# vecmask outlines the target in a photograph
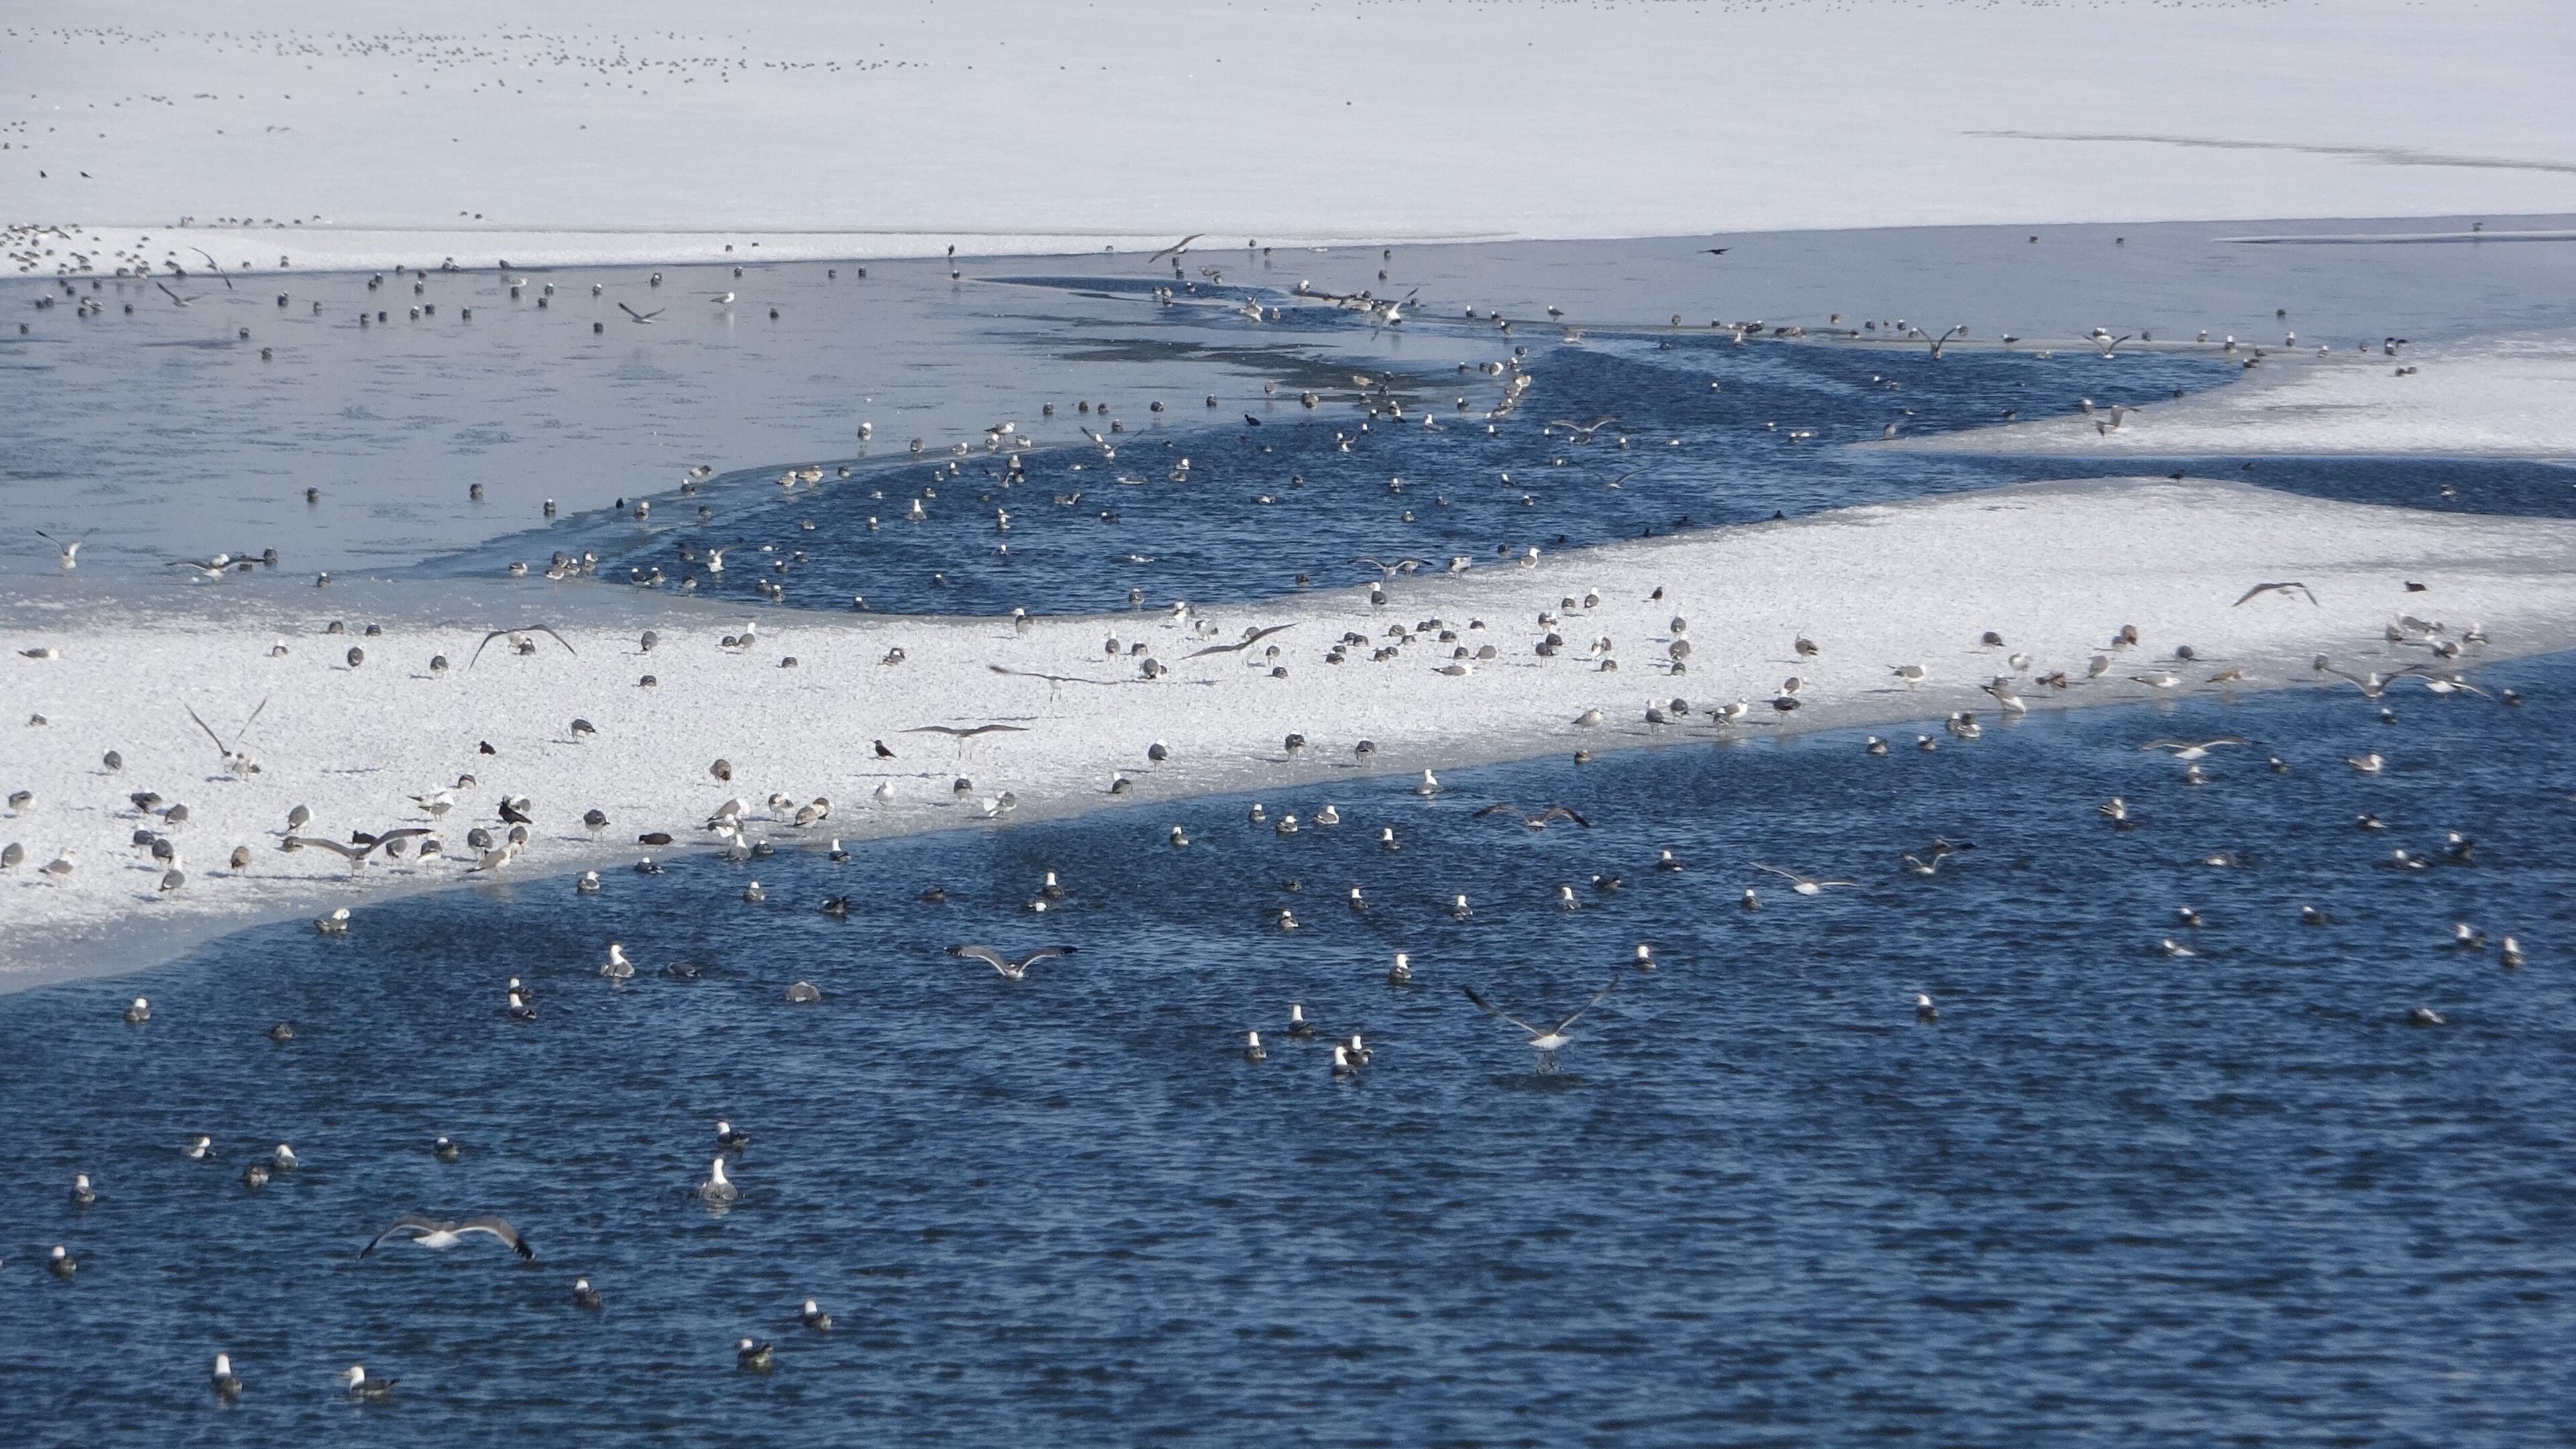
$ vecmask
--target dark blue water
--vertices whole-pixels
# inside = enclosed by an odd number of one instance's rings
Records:
[[[1576,346],[1532,344],[1536,385],[1510,417],[1489,419],[1502,385],[1485,373],[1359,372],[1301,342],[1366,327],[1350,313],[1292,303],[1240,350],[1174,340],[1170,358],[1276,381],[1275,394],[1247,381],[1217,400],[1124,398],[1089,416],[1073,396],[1054,400],[1058,415],[1102,432],[1115,456],[1089,446],[1029,451],[1016,474],[1003,454],[823,460],[824,481],[782,490],[777,464],[720,476],[694,495],[658,494],[648,521],[623,512],[596,513],[430,565],[440,575],[490,576],[514,558],[541,566],[554,550],[598,553],[600,577],[724,598],[818,608],[943,613],[1114,610],[1131,599],[1237,600],[1378,577],[1354,558],[1495,561],[1516,554],[2047,478],[2193,471],[2321,497],[2418,507],[2557,516],[2576,514],[2576,471],[2548,462],[2207,457],[2093,460],[1902,453],[1844,446],[1898,433],[1932,434],[2117,404],[2148,405],[2224,383],[2236,370],[2222,360],[2175,354],[1949,352],[1734,343],[1709,335],[1597,337]],[[1583,442],[1560,425],[1616,418]],[[1151,342],[1101,342],[1127,364]],[[1495,338],[1493,361],[1522,344]]]
[[[249,933],[147,974],[0,996],[0,1113],[17,1128],[0,1283],[0,1377],[15,1443],[523,1443],[1131,1443],[1188,1436],[1335,1444],[2112,1443],[2525,1444],[2566,1441],[2576,1323],[2576,1049],[2565,953],[2576,893],[2556,704],[2576,688],[2576,657],[2483,670],[2530,707],[2393,695],[2394,725],[2349,690],[2078,713],[1874,758],[1850,735],[1459,771],[1435,802],[1388,778],[1268,795],[1271,815],[1337,804],[1345,823],[1283,839],[1228,799],[864,846],[847,865],[789,853],[740,868],[696,859],[580,897],[560,880],[364,909],[344,940],[284,926]],[[491,1244],[356,1258],[371,1233],[405,1210],[505,1213],[538,1249],[526,1265]],[[1551,1078],[1460,987],[1536,1020],[1617,982]],[[719,1116],[751,1132],[731,1213],[693,1202]],[[1378,1049],[1354,1082],[1281,1030],[1290,1004]],[[942,953],[957,941],[1080,947],[1014,983]],[[1592,822],[1534,832],[1471,812],[1491,800],[1569,803]],[[2143,741],[2236,731],[2197,787]],[[390,1406],[343,1404],[331,1376],[354,1360],[403,1381]],[[307,1165],[254,1195],[235,1173],[280,1139]],[[2521,939],[2529,965],[2448,946],[2454,920]],[[2439,855],[2451,829],[2476,838],[2473,863],[2394,869],[2391,849]],[[1935,835],[1976,843],[1925,880],[1898,865]],[[1801,899],[1753,859],[1859,882]],[[776,1341],[774,1375],[737,1372],[729,1345],[744,1333]],[[201,1384],[219,1348],[250,1384],[226,1409]],[[643,965],[625,988],[594,974],[612,938]],[[504,1020],[503,981],[536,987],[539,1022]],[[1052,868],[1069,895],[1042,917],[1024,909]],[[792,1321],[808,1295],[839,1319],[827,1337]],[[67,1284],[40,1263],[58,1241],[86,1264]],[[575,1274],[607,1295],[598,1316],[570,1304]],[[211,1167],[180,1156],[195,1131],[226,1150]],[[2095,810],[2116,793],[2141,823],[2116,831]],[[1393,951],[1413,954],[1416,984],[1386,984]],[[157,1011],[142,1029],[117,1020],[138,991]],[[75,1170],[96,1180],[95,1207],[67,1204]]]

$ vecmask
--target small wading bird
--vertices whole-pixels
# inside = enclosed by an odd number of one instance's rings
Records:
[[[1477,993],[1473,988],[1462,985],[1461,990],[1479,1010],[1527,1033],[1529,1047],[1539,1053],[1536,1069],[1539,1074],[1554,1074],[1558,1072],[1557,1052],[1572,1041],[1569,1029],[1577,1019],[1611,995],[1617,983],[1616,977],[1574,1012],[1547,1028],[1534,1027],[1503,1012]]]
[[[477,1234],[489,1235],[509,1247],[524,1259],[533,1259],[533,1249],[512,1225],[500,1217],[487,1215],[456,1221],[436,1219],[417,1214],[405,1214],[379,1234],[360,1252],[362,1260],[389,1239],[403,1236],[424,1249],[444,1249],[456,1246],[464,1237]]]
[[[982,961],[990,965],[1004,978],[1016,981],[1023,979],[1028,968],[1039,960],[1075,954],[1077,948],[1070,946],[1053,946],[1042,948],[1015,959],[1007,957],[986,945],[951,945],[947,951],[951,956]]]

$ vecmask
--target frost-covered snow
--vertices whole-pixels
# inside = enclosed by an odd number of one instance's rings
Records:
[[[2114,429],[2106,409],[2140,400],[2104,396],[2095,415],[2072,414],[1993,428],[1868,444],[1911,451],[2118,457],[2217,455],[2401,456],[2412,455],[2576,458],[2576,339],[2559,336],[2403,349],[2393,358],[2376,349],[2250,374],[2241,382],[2172,402],[2150,400],[2125,412]]]
[[[916,251],[925,237],[969,251],[1061,250],[1114,237],[1617,236],[1940,223],[2525,213],[2576,209],[2576,92],[2563,83],[2576,9],[2554,0],[2247,0],[2243,3],[1604,3],[1208,0],[1067,5],[1029,0],[889,0],[871,5],[599,3],[530,7],[470,0],[380,19],[307,0],[247,0],[215,9],[168,0],[104,0],[0,30],[0,196],[12,221],[89,223],[150,260],[246,219],[243,256],[307,255],[360,267],[438,259],[652,260],[696,252],[715,233],[777,253]],[[306,238],[326,227],[399,236],[340,245]]]
[[[0,980],[137,966],[227,928],[464,880],[465,836],[506,794],[530,797],[535,824],[524,854],[489,877],[500,888],[568,890],[567,869],[631,865],[648,830],[705,849],[704,821],[729,797],[746,801],[753,836],[787,844],[970,825],[1006,789],[1024,818],[1100,808],[1122,770],[1140,801],[1351,777],[1359,739],[1377,743],[1372,769],[1402,771],[1667,740],[1768,737],[1783,726],[1766,701],[1789,674],[1806,678],[1796,728],[1901,721],[1996,705],[1976,690],[2026,650],[2035,673],[2084,668],[2124,623],[2143,636],[2098,683],[2020,687],[2036,708],[2152,698],[2131,676],[2173,667],[2196,694],[2223,668],[2243,669],[2245,690],[2307,682],[2318,650],[2361,670],[2426,660],[2381,640],[2396,611],[2487,629],[2495,658],[2576,646],[2576,522],[2411,513],[2201,482],[2120,481],[2028,485],[1657,540],[1395,583],[1383,609],[1352,589],[1218,612],[1204,637],[1169,612],[1011,621],[763,613],[751,648],[721,647],[741,617],[666,606],[626,623],[564,624],[575,655],[542,636],[524,657],[497,643],[468,668],[485,625],[386,618],[382,637],[322,632],[339,607],[327,591],[294,608],[241,595],[214,616],[25,601],[7,622],[0,695],[48,723],[10,722],[5,787],[34,795],[0,825],[28,854],[0,883]],[[473,774],[440,827],[448,859],[349,870],[324,850],[279,851],[289,807],[309,805],[317,837],[429,823],[409,799],[452,784]],[[131,834],[148,823],[126,800],[143,789],[191,810],[171,835],[192,878],[173,896]],[[245,744],[263,770],[229,778],[185,705],[228,734],[269,700]],[[775,818],[770,796],[833,801],[830,818],[801,831]],[[1135,656],[1107,657],[1108,637],[1144,642],[1171,674],[1141,683]],[[2232,606],[2251,582],[2301,579],[2321,603],[2273,594]],[[1191,654],[1274,623],[1293,626],[1244,653]],[[1561,656],[1536,656],[1540,611],[1563,609]],[[1019,725],[958,746],[917,726]],[[1680,696],[1693,706],[1684,723],[1650,730],[1643,712]],[[1395,625],[1424,627],[1397,660],[1370,662]],[[1687,619],[1688,675],[1668,674],[1675,615]],[[1709,706],[1751,699],[1747,723],[1713,729]],[[1437,668],[1488,643],[1497,656],[1454,678]],[[1322,656],[1346,630],[1370,637],[1340,666]],[[1909,694],[1889,666],[1920,662],[1930,680]],[[59,883],[37,869],[68,849],[77,868]],[[1621,668],[1604,673],[1587,656],[1605,635]],[[1309,741],[1300,762],[1281,753],[1292,730]],[[1146,811],[1135,828],[1159,837],[1168,818]],[[1790,646],[1803,632],[1823,653],[1801,661]],[[504,625],[545,613],[514,599]],[[991,667],[1103,681],[1053,683]],[[593,807],[613,822],[595,833],[580,820]]]

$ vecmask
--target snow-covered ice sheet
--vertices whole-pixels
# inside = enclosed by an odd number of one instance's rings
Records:
[[[2553,336],[2401,349],[2392,357],[2376,349],[2264,374],[2173,402],[2104,396],[2095,415],[2068,415],[1992,428],[1864,445],[1912,451],[2124,457],[2219,455],[2394,456],[2415,455],[2576,458],[2576,338]],[[2125,408],[2115,427],[2107,410],[2117,403]]]
[[[1454,575],[1397,578],[1382,608],[1355,589],[1221,611],[1203,633],[1168,611],[1032,621],[765,614],[749,648],[723,648],[741,616],[670,606],[630,615],[623,589],[584,618],[556,616],[573,653],[540,634],[526,656],[497,643],[470,663],[487,627],[535,622],[519,613],[462,621],[347,612],[348,633],[323,632],[343,605],[325,590],[284,602],[241,594],[182,613],[66,593],[17,603],[6,621],[0,693],[10,704],[6,789],[33,792],[0,826],[28,854],[0,883],[0,981],[19,983],[143,964],[238,926],[473,878],[497,888],[586,866],[626,869],[656,830],[698,849],[721,802],[742,799],[754,834],[787,845],[970,825],[1007,790],[1023,819],[1240,788],[1628,746],[1998,711],[1977,685],[2010,674],[2034,708],[2158,698],[2133,677],[2171,671],[2189,693],[2305,684],[2318,651],[2359,672],[2427,661],[2381,637],[2398,610],[2493,638],[2463,662],[2576,647],[2576,522],[2439,515],[2297,498],[2219,482],[2120,481],[2029,485],[1620,545]],[[290,807],[308,805],[316,837],[431,823],[412,802],[471,774],[439,828],[453,856],[350,870],[324,849],[279,850]],[[529,797],[534,825],[524,853],[495,873],[467,878],[464,835],[507,795]],[[2029,677],[2086,665],[2128,623],[2142,636],[2099,681],[2051,690]],[[229,736],[266,700],[243,744],[263,769],[234,778],[186,709]],[[170,896],[132,834],[166,830],[191,878]],[[148,789],[191,811],[183,828],[145,819],[127,797]],[[1109,638],[1144,644],[1169,675],[1142,683],[1138,656],[1106,653]],[[2251,583],[2297,579],[2318,601],[2276,593],[2234,605]],[[1541,611],[1562,611],[1563,653],[1538,656]],[[1016,726],[958,745],[919,726]],[[1271,624],[1291,627],[1242,652],[1199,653]],[[801,831],[780,818],[822,796],[831,816]],[[1791,674],[1805,679],[1794,716],[1766,703]],[[1753,700],[1744,724],[1711,726],[1710,706]],[[1323,655],[1347,631],[1368,637],[1338,666]],[[2475,699],[2444,704],[2408,689],[2400,707],[2496,707]],[[1678,696],[1693,710],[1670,726],[1644,723]],[[1913,662],[1930,676],[1911,692],[1890,671]],[[1370,656],[1410,628],[1417,637],[1385,663]],[[68,850],[76,868],[58,881],[38,869]],[[1676,641],[1689,644],[1685,676],[1668,672]],[[1803,660],[1790,647],[1803,633],[1823,651]],[[1117,772],[1134,779],[1130,798],[1107,793]],[[1615,672],[1589,657],[1605,636]],[[1463,648],[1472,672],[1442,673]]]
[[[616,238],[549,252],[527,231],[709,233],[785,251],[799,231],[947,237],[965,251],[1024,251],[1032,234],[1073,237],[1620,236],[1937,223],[2471,214],[2576,210],[2576,95],[2564,83],[2576,9],[2547,0],[2437,6],[2391,0],[2171,4],[1525,3],[1197,0],[1069,6],[1028,0],[892,0],[868,6],[601,4],[528,7],[475,0],[378,20],[304,0],[249,0],[214,11],[169,0],[104,0],[42,26],[26,15],[0,34],[0,192],[10,219],[127,228],[117,248],[159,255],[224,224],[252,223],[263,265],[321,227],[408,233],[389,259],[359,246],[344,264],[460,258],[647,259]]]

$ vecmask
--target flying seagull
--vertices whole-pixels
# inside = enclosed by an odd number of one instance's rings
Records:
[[[2153,740],[2140,746],[2141,751],[2162,750],[2170,751],[2178,761],[2190,762],[2205,758],[2213,748],[2226,745],[2246,745],[2249,741],[2240,737],[2217,737],[2203,741],[2191,741],[2169,738]]]
[[[1194,651],[1184,658],[1195,658],[1218,653],[1241,652],[1260,640],[1294,626],[1293,623],[1245,630],[1245,637],[1233,644],[1211,646]]]
[[[290,835],[285,838],[283,847],[290,850],[311,847],[329,850],[348,860],[353,870],[362,866],[370,854],[397,841],[434,834],[429,828],[408,827],[389,831],[369,839],[363,844],[345,843],[331,839]]]
[[[530,632],[543,632],[556,639],[570,653],[578,654],[570,644],[548,626],[540,624],[513,629],[497,629],[488,633],[479,644],[473,656],[469,658],[469,671],[485,647],[494,639]]]
[[[391,1237],[406,1236],[418,1246],[429,1249],[444,1249],[457,1245],[464,1237],[478,1233],[491,1236],[508,1246],[524,1259],[533,1259],[533,1248],[511,1224],[498,1216],[484,1215],[457,1221],[435,1219],[419,1214],[405,1214],[381,1232],[361,1253],[362,1260]]]
[[[1005,978],[1016,981],[1022,979],[1030,966],[1041,959],[1074,954],[1077,948],[1070,946],[1053,946],[1039,949],[1016,959],[1007,958],[988,946],[968,944],[948,946],[947,953],[958,958],[980,960],[990,965]]]
[[[1177,257],[1185,252],[1191,244],[1205,235],[1204,233],[1187,235],[1177,243],[1150,257],[1148,262],[1149,266],[1167,256]]]
[[[199,297],[181,297],[165,285],[156,281],[156,286],[178,306],[184,308],[190,306]]]
[[[216,272],[219,277],[224,280],[228,290],[233,290],[233,286],[227,273],[220,263],[207,252],[200,248],[191,248],[207,261],[209,267]]]
[[[1410,572],[1429,565],[1429,561],[1410,557],[1401,558],[1391,564],[1382,561],[1372,556],[1358,556],[1352,562],[1366,564],[1379,569],[1383,577],[1390,579],[1398,572]]]
[[[41,530],[34,530],[38,536],[55,545],[60,551],[60,566],[66,570],[77,568],[77,554],[89,535],[85,533],[82,538],[73,540],[67,543]]]
[[[1549,427],[1564,428],[1576,443],[1589,444],[1597,431],[1619,420],[1614,416],[1600,418],[1588,424],[1561,419],[1550,420]]]
[[[1092,679],[1087,677],[1058,675],[1035,671],[1017,670],[996,664],[988,664],[988,670],[999,675],[1040,679],[1052,684],[1079,683],[1107,686],[1113,686],[1125,681]],[[879,757],[891,757],[890,753]]]
[[[1571,808],[1558,804],[1551,804],[1543,812],[1533,815],[1510,802],[1498,802],[1474,812],[1472,818],[1480,819],[1491,815],[1508,814],[1532,830],[1544,830],[1549,823],[1559,819],[1570,820],[1582,828],[1591,829],[1589,822]]]
[[[665,309],[657,309],[648,313],[639,313],[628,304],[621,301],[617,305],[635,322],[642,325],[650,325]]]
[[[907,728],[906,733],[938,733],[961,741],[994,732],[1026,732],[1026,727],[1003,724],[985,724],[973,727],[957,727],[940,725]]]
[[[1576,1011],[1549,1027],[1534,1027],[1503,1012],[1480,995],[1471,987],[1461,986],[1462,991],[1480,1010],[1527,1033],[1529,1038],[1527,1045],[1539,1053],[1537,1072],[1550,1075],[1559,1071],[1555,1053],[1572,1042],[1568,1030],[1577,1019],[1612,994],[1618,980],[1615,976],[1609,985],[1605,986]]]
[[[184,706],[192,718],[217,746],[227,770],[233,773],[251,773],[257,768],[247,754],[239,749],[240,741],[265,708],[268,699],[264,699],[229,744],[214,732],[190,706]]]
[[[1793,893],[1810,896],[1819,894],[1824,887],[1853,885],[1857,882],[1846,880],[1827,880],[1805,877],[1795,872],[1757,861],[1750,863],[1757,869],[1791,879]]]
[[[2246,591],[2231,607],[2240,606],[2259,595],[2269,592],[2280,592],[2286,597],[2291,589],[2307,596],[2312,605],[2321,606],[2312,591],[2304,583],[2296,581],[2259,583]]]

